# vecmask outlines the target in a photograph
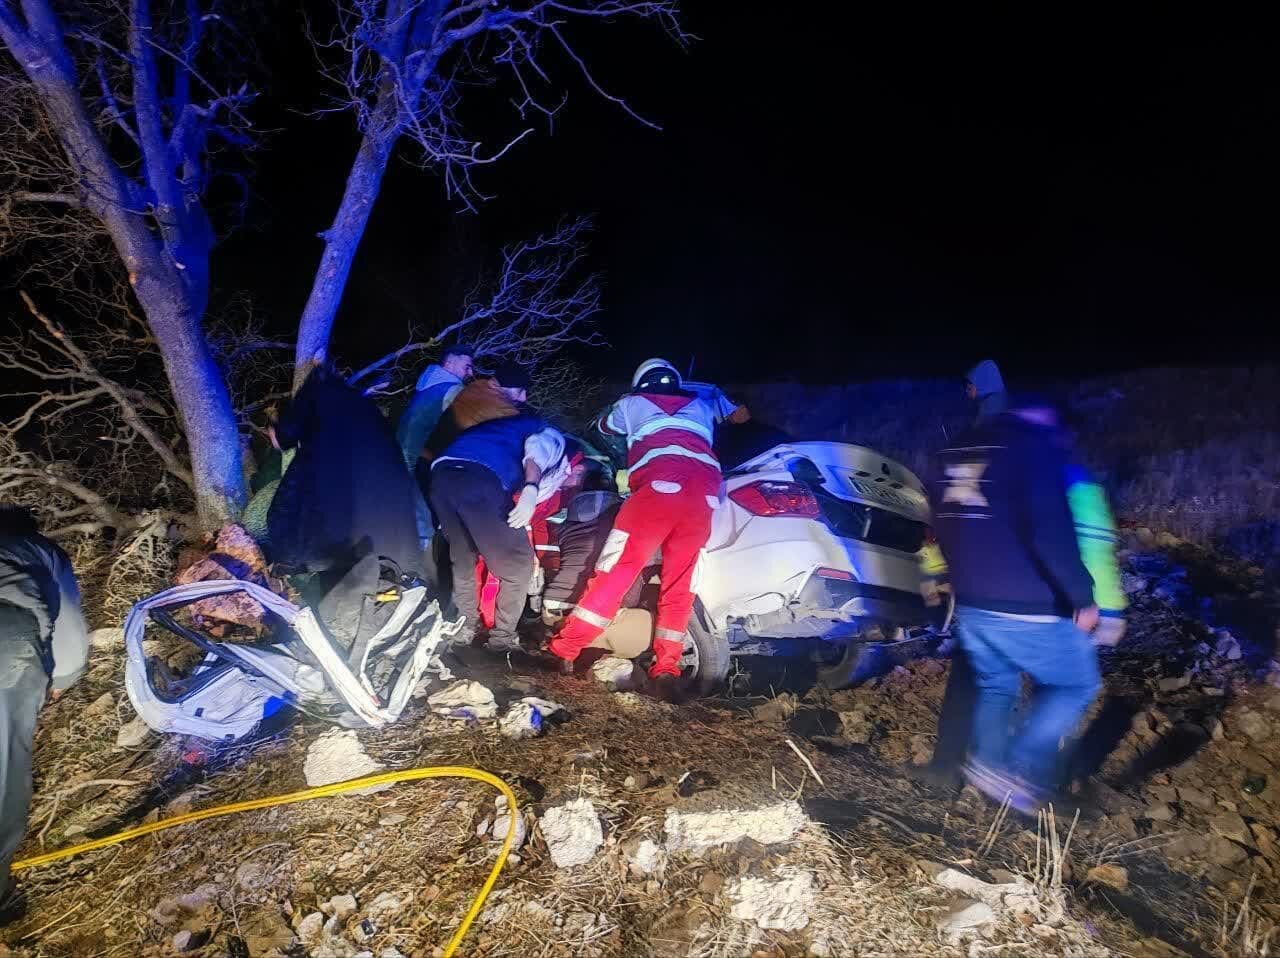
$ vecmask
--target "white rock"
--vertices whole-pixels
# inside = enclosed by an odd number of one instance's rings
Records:
[[[668,809],[664,828],[667,852],[695,852],[749,838],[766,845],[784,843],[792,840],[809,821],[797,802],[787,801],[753,809],[730,809],[711,812],[682,813]]]
[[[607,656],[596,661],[591,668],[592,674],[596,680],[616,691],[623,691],[633,687],[635,670],[633,661],[615,656]]]
[[[748,878],[738,880],[729,888],[729,896],[733,903],[731,915],[738,920],[752,922],[760,928],[792,931],[804,928],[809,924],[816,897],[811,873],[800,869],[779,869],[778,879]]]
[[[597,813],[592,802],[587,799],[578,799],[565,804],[548,809],[541,819],[540,825],[554,864],[559,868],[567,868],[588,862],[603,843],[603,830]]]
[[[665,865],[666,856],[661,847],[651,840],[645,838],[628,858],[631,871],[639,877],[645,877],[661,873]]]
[[[495,698],[490,690],[479,682],[466,680],[460,680],[440,691],[428,696],[427,703],[434,713],[450,717],[461,718],[490,719],[496,717],[498,709]]]
[[[121,727],[118,731],[116,741],[117,747],[126,748],[135,748],[140,746],[146,739],[151,730],[146,724],[141,717],[135,717]]]
[[[105,651],[123,648],[125,639],[123,628],[119,627],[93,629],[89,634],[89,642],[92,649],[100,651]]]
[[[321,905],[322,912],[336,919],[340,922],[345,920],[357,911],[357,901],[354,895],[348,894],[334,895],[326,902]]]
[[[404,905],[397,896],[389,892],[382,892],[375,897],[368,907],[366,913],[368,918],[376,925],[383,928],[389,927],[404,909]]]
[[[934,878],[935,883],[947,889],[955,891],[968,898],[983,902],[994,907],[1003,907],[1006,895],[1026,895],[1030,889],[1029,884],[1020,880],[1015,882],[995,884],[986,882],[952,868],[946,868]]]
[[[385,766],[371,758],[363,749],[354,730],[332,729],[319,736],[308,748],[303,768],[304,777],[308,785],[312,787],[350,780],[383,771]],[[347,795],[360,795],[371,794],[392,787],[389,783],[343,793]]]
[[[323,935],[325,916],[320,912],[312,912],[300,920],[295,930],[297,937],[304,947],[311,948],[317,944]]]
[[[937,921],[937,928],[953,945],[963,938],[996,921],[996,914],[992,907],[984,902],[963,900],[955,905]]]
[[[1217,655],[1230,661],[1236,661],[1242,658],[1242,650],[1239,644],[1230,631],[1223,629],[1218,629],[1215,633],[1216,640],[1214,648]]]
[[[187,951],[191,946],[191,941],[193,937],[193,933],[189,930],[182,930],[175,934],[172,940],[173,949],[177,952],[182,953]]]
[[[498,843],[504,842],[508,831],[511,825],[511,817],[509,813],[505,796],[500,795],[495,798],[495,814],[491,827],[488,831],[491,840]],[[517,814],[515,821],[515,832],[511,848],[512,852],[519,850],[523,845],[527,837],[527,829],[523,814]]]

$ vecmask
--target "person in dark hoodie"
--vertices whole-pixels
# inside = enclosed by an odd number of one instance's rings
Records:
[[[958,643],[951,651],[951,662],[938,722],[934,752],[928,764],[910,769],[911,776],[928,784],[945,787],[960,784],[961,771],[971,739],[974,710],[977,694],[974,675],[968,656]],[[996,363],[988,359],[980,362],[966,373],[966,398],[975,405],[973,424],[981,424],[1005,412],[1008,400],[1002,376]],[[942,600],[937,588],[941,584],[948,590],[946,564],[936,543],[926,546],[924,564],[924,590],[927,605],[935,605]]]
[[[1005,412],[1008,401],[1008,397],[1002,375],[994,360],[987,359],[981,361],[968,372],[966,379],[966,396],[977,404],[975,423],[980,424]]]
[[[80,609],[79,591],[70,562],[63,550],[39,534],[35,520],[26,509],[0,506],[0,922],[19,913],[21,904],[10,894],[10,863],[25,834],[32,788],[32,749],[37,716],[49,693],[55,697],[81,677],[87,660],[88,639]]]
[[[550,483],[563,483],[568,470],[564,469],[565,438],[524,404],[530,382],[527,371],[511,363],[495,369],[491,382],[515,407],[515,414],[488,419],[462,430],[431,464],[431,503],[449,545],[455,605],[466,621],[463,637],[474,635],[479,619],[476,568],[479,555],[499,582],[494,624],[488,633],[487,648],[502,654],[520,649],[517,630],[535,565],[534,549],[527,530],[540,498],[549,493]]]
[[[344,573],[358,560],[369,553],[394,560],[405,573],[422,573],[423,557],[416,528],[414,479],[407,470],[391,429],[375,404],[349,385],[334,369],[323,363],[314,367],[273,428],[274,440],[282,450],[297,449],[273,499],[267,517],[271,560],[299,571]]]
[[[974,745],[964,769],[965,778],[986,796],[1001,802],[1007,794],[1016,810],[1031,814],[1049,797],[1057,774],[1059,742],[1083,716],[1101,684],[1096,652],[1090,634],[1099,623],[1093,581],[1082,559],[1063,481],[1068,472],[1067,450],[1050,403],[1032,398],[1011,402],[1009,412],[982,421],[957,443],[940,454],[933,486],[934,526],[948,566],[955,596],[958,637],[975,673],[978,695],[974,716]],[[1015,735],[1009,731],[1024,674],[1035,685],[1031,706]]]

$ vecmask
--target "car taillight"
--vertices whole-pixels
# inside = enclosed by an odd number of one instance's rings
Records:
[[[820,514],[820,507],[812,491],[802,484],[791,482],[762,480],[741,487],[731,492],[729,498],[752,514],[760,516],[817,518]]]
[[[813,573],[815,577],[846,581],[856,581],[855,576],[851,573],[847,571],[826,567],[819,567]]]

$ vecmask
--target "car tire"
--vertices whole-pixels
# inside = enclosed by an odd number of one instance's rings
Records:
[[[848,639],[840,659],[834,665],[818,667],[817,676],[819,685],[828,689],[837,690],[848,688],[857,683],[862,677],[860,673],[879,647],[902,637],[902,629],[894,629],[872,622],[863,626],[858,633]]]
[[[696,606],[691,617],[686,637],[686,657],[691,652],[696,654],[696,667],[691,671],[684,672],[691,691],[701,696],[710,695],[722,687],[728,675],[731,664],[730,644],[727,634],[715,630],[707,620],[701,606]]]

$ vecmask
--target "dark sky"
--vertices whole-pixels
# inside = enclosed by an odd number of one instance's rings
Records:
[[[717,380],[793,378],[820,380],[950,373],[990,353],[1016,374],[1070,374],[1147,365],[1261,358],[1280,302],[1277,256],[1280,83],[1263,24],[1205,8],[1182,15],[1151,5],[1089,12],[1080,6],[945,4],[751,4],[693,0],[686,20],[701,39],[682,52],[655,28],[622,23],[573,33],[601,81],[666,130],[653,132],[592,95],[564,64],[556,64],[570,97],[551,134],[543,129],[478,179],[495,197],[474,214],[454,213],[436,177],[397,161],[376,208],[339,319],[336,350],[352,363],[399,341],[410,316],[445,317],[498,244],[547,228],[562,214],[596,213],[593,259],[608,283],[601,325],[614,347],[586,357],[603,374],[618,374],[651,354],[666,355]],[[331,218],[355,144],[352,119],[283,115],[259,162],[257,225],[224,244],[220,277],[248,288],[279,323],[292,322],[304,302],[320,245],[313,237]],[[275,73],[272,99],[306,109],[322,101],[311,57],[284,22],[265,54]],[[495,130],[519,129],[500,88],[469,93],[477,125]]]

